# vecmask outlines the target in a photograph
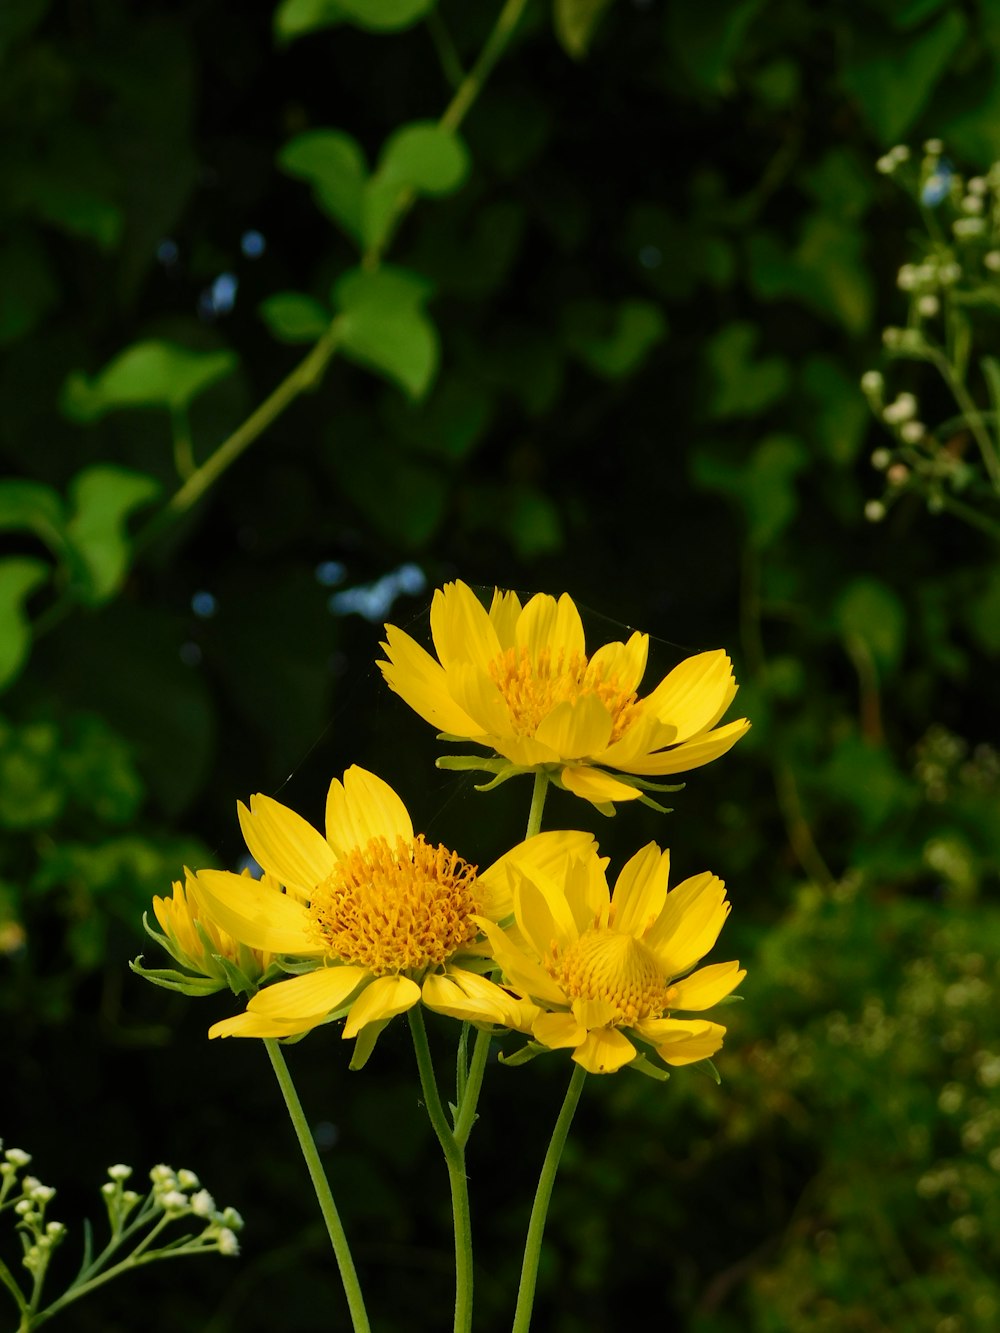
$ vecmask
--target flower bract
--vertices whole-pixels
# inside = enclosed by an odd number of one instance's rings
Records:
[[[344,1038],[362,1035],[366,1052],[387,1022],[421,1002],[437,1010],[438,987],[447,977],[460,980],[472,995],[491,963],[479,922],[497,922],[512,914],[510,874],[515,867],[544,876],[550,863],[593,847],[591,834],[560,831],[540,834],[518,845],[481,874],[457,853],[417,835],[402,800],[384,780],[356,766],[331,783],[327,800],[325,837],[295,812],[263,794],[238,810],[249,851],[272,878],[265,883],[222,871],[200,872],[197,893],[215,919],[244,944],[282,956],[283,966],[300,973],[266,987],[250,1000],[245,1012],[213,1025],[209,1036],[291,1037],[336,1017],[345,1016]],[[509,996],[473,1017],[476,1022],[501,1022],[524,1029],[535,1014],[531,1007]]]
[[[378,663],[389,686],[448,739],[465,739],[493,750],[516,769],[548,769],[562,786],[601,807],[640,797],[652,779],[697,768],[724,754],[750,727],[746,718],[717,727],[737,692],[729,657],[720,650],[701,653],[682,661],[645,697],[638,693],[647,662],[648,636],[637,631],[625,642],[608,642],[588,657],[580,614],[569,596],[534,595],[523,607],[515,593],[496,590],[488,612],[467,585],[457,580],[434,593],[430,617],[436,660],[401,629],[386,625],[385,660]]]
[[[485,919],[481,923],[507,987],[539,1010],[531,1021],[531,1036],[543,1047],[571,1050],[572,1058],[591,1073],[610,1073],[637,1059],[647,1046],[665,1065],[684,1065],[711,1057],[721,1046],[726,1028],[711,1020],[676,1016],[706,1011],[732,992],[746,974],[735,960],[692,970],[715,943],[729,910],[723,882],[708,872],[689,878],[668,891],[669,853],[651,842],[627,862],[610,894],[602,860],[590,849],[581,856],[569,856],[558,875],[513,869],[515,920],[507,929]],[[462,1017],[461,1004],[456,998],[454,1012]]]

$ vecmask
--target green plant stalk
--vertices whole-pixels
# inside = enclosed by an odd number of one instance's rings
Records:
[[[19,1310],[23,1314],[27,1308],[27,1303],[22,1291],[5,1263],[0,1260],[0,1281],[9,1290],[17,1305]]]
[[[540,1255],[548,1209],[558,1168],[586,1076],[586,1070],[576,1064],[544,1159],[532,1208],[526,1240],[517,1301],[512,1333],[528,1333],[532,1314]]]
[[[1000,490],[1000,460],[993,440],[983,424],[980,412],[947,356],[938,349],[932,349],[931,359],[952,393],[966,423],[975,440],[988,476],[995,489]]]
[[[460,1105],[455,1127],[455,1137],[463,1149],[468,1140],[475,1118],[491,1037],[490,1033],[480,1030],[477,1034],[472,1059],[464,1089],[459,1092]],[[540,830],[545,801],[550,782],[548,774],[544,769],[540,769],[535,772],[531,803],[525,835],[526,839],[537,834]]]
[[[276,1040],[265,1038],[264,1042],[284,1098],[333,1248],[350,1312],[354,1333],[370,1333],[370,1326],[363,1297],[349,1246],[329,1184],[281,1048]]]
[[[471,1333],[474,1282],[471,1219],[465,1161],[464,1143],[460,1143],[448,1124],[438,1091],[420,1003],[407,1011],[426,1109],[446,1161],[452,1202],[455,1252],[456,1287],[454,1321],[454,1333]]]

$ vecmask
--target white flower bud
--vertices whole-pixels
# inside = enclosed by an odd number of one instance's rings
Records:
[[[986,179],[982,177],[971,177],[968,182],[967,187],[970,193],[979,196],[985,196],[988,190],[988,185]]]
[[[904,144],[898,144],[889,151],[889,156],[895,159],[898,164],[906,161],[910,158],[910,150],[908,146]]]
[[[239,1231],[243,1229],[244,1223],[242,1216],[235,1208],[229,1206],[224,1209],[221,1216],[222,1224],[234,1231]]]
[[[939,312],[940,304],[938,297],[930,294],[920,296],[917,302],[917,308],[920,315],[927,318],[934,317]]]
[[[40,1184],[36,1184],[30,1193],[31,1198],[39,1203],[45,1204],[55,1197],[56,1191],[54,1187],[47,1186]]]
[[[991,250],[984,255],[983,260],[984,266],[993,272],[1000,271],[1000,251],[996,250]]]
[[[923,147],[925,153],[931,156],[939,156],[943,151],[943,141],[939,138],[932,138],[925,141]]]
[[[890,424],[899,424],[910,419],[915,416],[917,409],[917,401],[914,395],[910,393],[900,393],[892,404],[887,405],[883,411],[883,419]]]
[[[203,1189],[191,1196],[190,1204],[193,1214],[202,1217],[210,1217],[215,1210],[215,1202],[209,1191]]]
[[[885,346],[892,348],[898,346],[902,338],[903,330],[894,326],[890,326],[883,329],[882,339]]]
[[[50,1221],[46,1226],[46,1234],[54,1241],[62,1237],[66,1230],[65,1224],[57,1221]]]
[[[906,443],[913,444],[918,442],[924,437],[926,430],[924,423],[916,420],[906,421],[901,427],[900,432],[901,437]]]
[[[883,447],[873,451],[870,460],[871,464],[876,470],[883,471],[889,466],[892,458],[891,452],[887,449]]]
[[[177,1181],[180,1188],[188,1191],[198,1189],[200,1182],[196,1174],[192,1171],[182,1168],[177,1172]]]
[[[870,395],[877,395],[881,393],[884,387],[884,379],[882,373],[876,370],[869,370],[862,375],[860,383],[863,392]]]
[[[112,1199],[117,1193],[117,1186],[112,1182],[104,1182],[100,1188],[100,1193],[107,1199]]]
[[[116,1164],[108,1168],[108,1175],[112,1181],[126,1181],[132,1174],[132,1168],[124,1164]]]
[[[983,200],[980,196],[970,193],[963,198],[961,202],[961,207],[964,212],[977,215],[983,213]]]
[[[167,1212],[188,1212],[190,1207],[187,1195],[176,1190],[171,1190],[164,1193],[159,1199],[160,1206]]]
[[[891,155],[887,154],[879,158],[876,162],[876,170],[881,174],[890,174],[894,171],[897,164],[895,159]]]
[[[122,1192],[122,1202],[126,1207],[131,1208],[135,1206],[139,1201],[141,1196],[135,1191],[131,1190],[127,1190]]]
[[[14,1206],[14,1210],[19,1216],[26,1217],[35,1213],[35,1207],[34,1202],[30,1199],[20,1199]]]
[[[887,477],[889,482],[892,486],[897,487],[904,485],[910,474],[909,469],[904,463],[896,463],[888,470]]]
[[[945,285],[950,285],[956,282],[960,279],[962,271],[960,266],[954,262],[948,262],[940,266],[938,270],[938,280]]]
[[[904,264],[899,270],[897,276],[897,286],[901,289],[907,291],[913,290],[918,284],[918,271],[915,265],[911,264]]]
[[[239,1243],[237,1238],[233,1231],[225,1227],[219,1232],[218,1241],[218,1248],[221,1255],[228,1256],[236,1256],[239,1252]]]
[[[4,1155],[6,1160],[17,1168],[21,1168],[27,1166],[32,1160],[31,1155],[18,1148],[7,1149]]]

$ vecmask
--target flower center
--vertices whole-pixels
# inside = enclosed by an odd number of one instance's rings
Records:
[[[533,661],[526,648],[510,647],[490,663],[489,672],[508,705],[515,735],[533,736],[539,725],[555,706],[566,701],[573,702],[586,695],[597,695],[612,716],[611,743],[619,739],[631,721],[637,698],[636,692],[624,690],[615,676],[596,666],[582,653],[566,654],[562,648],[554,656],[550,648],[542,648]]]
[[[649,948],[633,936],[607,927],[595,927],[586,931],[566,950],[546,960],[548,970],[570,999],[600,1000],[608,1003],[616,1009],[615,1025],[630,1026],[643,1019],[660,1016],[668,1006],[671,989],[666,983],[661,966]]]
[[[476,868],[442,846],[431,847],[421,835],[411,842],[397,836],[394,848],[383,835],[372,839],[342,858],[333,872],[316,888],[309,907],[322,945],[343,962],[368,966],[377,976],[424,971],[429,966],[442,964],[477,935],[478,929],[472,917],[480,908],[475,892]]]

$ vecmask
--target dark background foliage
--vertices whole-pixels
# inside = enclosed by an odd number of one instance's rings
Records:
[[[719,1063],[723,1087],[683,1071],[662,1088],[628,1073],[589,1082],[553,1202],[536,1325],[554,1331],[620,1327],[627,1309],[651,1307],[660,1326],[692,1333],[993,1330],[999,1325],[997,1174],[1000,1170],[996,696],[1000,579],[990,539],[908,496],[878,525],[862,515],[881,485],[867,463],[878,434],[857,385],[902,309],[895,269],[912,255],[917,216],[873,161],[895,143],[937,136],[973,171],[1000,155],[1000,23],[992,0],[633,2],[555,7],[534,3],[461,129],[472,163],[459,188],[417,200],[392,241],[390,263],[426,279],[440,355],[418,384],[407,356],[431,335],[411,327],[402,371],[339,359],[189,508],[166,509],[187,464],[171,438],[189,425],[201,464],[307,351],[268,299],[293,291],[303,319],[358,260],[351,238],[280,155],[295,137],[322,126],[351,133],[371,164],[398,126],[436,118],[450,97],[439,19],[468,67],[491,27],[494,6],[442,2],[439,15],[389,33],[341,23],[277,41],[271,5],[8,1],[0,13],[0,450],[7,476],[0,505],[0,637],[8,686],[0,722],[0,1007],[4,1025],[0,1133],[29,1150],[75,1232],[108,1162],[187,1165],[248,1221],[242,1259],[153,1268],[72,1309],[62,1321],[77,1330],[343,1328],[347,1319],[322,1230],[263,1051],[252,1041],[208,1045],[205,1030],[234,1003],[168,996],[128,973],[148,903],[187,864],[235,865],[243,852],[233,802],[264,790],[318,821],[328,779],[358,761],[389,778],[426,832],[485,863],[521,833],[529,791],[515,782],[488,796],[433,766],[434,737],[382,684],[374,667],[384,618],[426,637],[430,589],[447,579],[574,595],[595,645],[634,624],[655,636],[652,677],[702,647],[731,650],[753,730],[729,757],[693,774],[672,815],[624,808],[612,822],[556,792],[546,824],[591,826],[618,863],[650,837],[671,845],[680,876],[709,866],[728,881],[734,908],[720,952],[751,969]],[[448,1326],[450,1246],[444,1173],[422,1113],[404,1027],[395,1024],[361,1075],[330,1028],[289,1051],[352,1237],[378,1329]],[[480,1329],[508,1321],[530,1193],[568,1070],[555,1057],[516,1071],[492,1066],[471,1154]],[[155,339],[200,354],[207,387],[178,408],[100,402],[100,371],[126,348]],[[447,1073],[449,1025],[431,1030]]]

